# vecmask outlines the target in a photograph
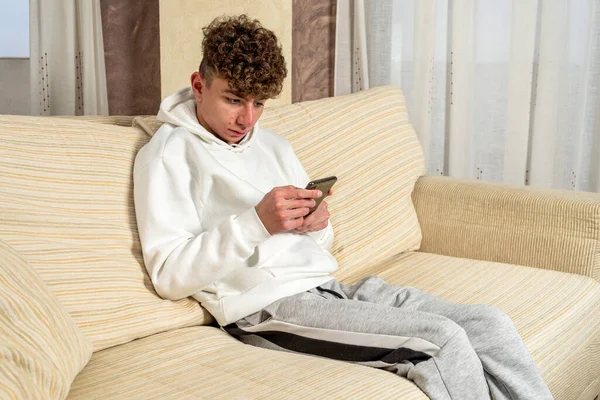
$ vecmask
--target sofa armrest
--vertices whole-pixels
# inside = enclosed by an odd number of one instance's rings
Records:
[[[584,275],[600,281],[600,194],[513,186],[454,179],[445,177],[425,176],[418,180],[412,195],[423,236],[420,251],[459,257],[523,265]]]

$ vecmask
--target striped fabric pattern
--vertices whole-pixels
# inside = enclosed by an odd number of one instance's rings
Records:
[[[419,249],[421,239],[421,232],[411,196],[416,179],[424,173],[424,159],[420,144],[409,120],[404,97],[400,89],[390,86],[374,88],[349,95],[266,108],[260,120],[260,125],[273,130],[289,139],[312,180],[336,174],[338,180],[334,188],[334,196],[327,199],[335,232],[335,240],[332,251],[342,268],[357,268],[363,265],[381,261],[404,251]],[[161,124],[155,117],[135,117],[134,123],[151,137]]]
[[[420,251],[459,257],[516,264],[585,275],[600,281],[600,194],[594,193],[575,192],[523,187],[460,180],[444,177],[423,177],[418,180],[412,195],[423,234]]]
[[[387,398],[425,398],[416,387],[391,373],[329,360],[244,346],[211,327],[181,329],[157,335],[96,353],[73,384],[70,399],[93,398],[105,393],[107,397],[124,398],[207,398],[352,398],[360,392],[360,398],[370,399]],[[392,283],[412,286],[457,302],[475,304],[482,303],[496,305],[511,316],[556,399],[593,399],[600,389],[600,285],[590,278],[552,271],[489,262],[461,259],[412,251],[361,271],[339,271],[347,282],[354,282],[364,275],[378,275]]]
[[[409,252],[382,263],[373,265],[360,271],[339,271],[337,278],[352,283],[367,275],[377,275],[391,284],[411,286],[459,303],[493,305],[503,310],[511,317],[540,370],[544,379],[556,399],[593,399],[600,391],[600,283],[588,277],[527,267],[458,258],[419,252]],[[592,396],[582,396],[587,389]]]
[[[349,363],[297,354],[266,350],[242,344],[217,328],[209,327],[191,327],[159,334],[95,353],[87,366],[74,381],[68,398],[72,400],[101,398],[128,399],[179,399],[208,399],[343,399],[382,400],[388,399],[427,400],[426,396],[411,382],[391,373]]]
[[[149,138],[138,129],[63,118],[44,117],[0,116],[0,172],[0,236],[34,267],[65,307],[79,327],[92,342],[96,350],[120,344],[140,337],[175,328],[206,323],[212,320],[195,300],[187,299],[176,302],[160,299],[156,294],[144,267],[136,224],[132,192],[132,170],[135,153]]]
[[[32,267],[27,264],[10,246],[0,240],[0,398],[5,399],[45,398],[52,399],[66,399],[72,381],[90,359],[92,352],[92,345],[79,329],[66,311]]]
[[[304,102],[266,109],[260,121],[261,125],[274,130],[289,139],[312,180],[336,174],[338,180],[333,189],[334,194],[328,201],[332,224],[335,230],[335,241],[331,251],[342,268],[357,268],[362,265],[379,262],[403,251],[418,249],[421,241],[421,232],[411,197],[415,182],[424,172],[424,159],[420,144],[410,123],[404,97],[400,89],[389,86],[374,88],[349,95]]]
[[[82,121],[113,125],[125,127],[130,127],[133,125],[133,121],[134,117],[132,116],[113,115],[109,116],[100,116],[86,115],[84,116],[55,116],[55,118],[63,118]]]
[[[158,120],[156,116],[135,116],[132,121],[132,126],[136,127],[140,129],[146,133],[151,138],[158,129],[159,129],[162,124],[162,122]]]

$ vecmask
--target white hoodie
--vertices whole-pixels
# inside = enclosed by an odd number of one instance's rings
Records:
[[[238,144],[230,145],[210,133],[198,123],[192,88],[185,88],[165,99],[161,104],[158,118],[164,123],[149,142],[137,154],[134,167],[134,197],[138,228],[146,267],[157,293],[163,298],[175,300],[191,296],[198,300],[216,319],[220,325],[225,325],[258,311],[274,301],[316,287],[332,279],[329,274],[337,269],[337,262],[329,252],[333,239],[331,225],[321,231],[301,234],[289,232],[270,235],[255,212],[255,205],[276,186],[292,185],[303,188],[310,180],[288,141],[274,132],[256,125]]]

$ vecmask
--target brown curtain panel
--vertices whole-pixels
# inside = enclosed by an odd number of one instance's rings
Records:
[[[313,100],[333,96],[334,82],[335,38],[336,0],[293,0],[292,16],[293,20],[292,43],[293,52],[292,69],[292,103],[308,100]]]
[[[101,8],[108,95],[109,115],[155,115],[158,111],[161,99],[160,74],[159,0],[100,0]]]

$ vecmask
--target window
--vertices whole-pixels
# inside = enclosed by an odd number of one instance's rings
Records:
[[[29,0],[0,0],[0,58],[29,58]]]

